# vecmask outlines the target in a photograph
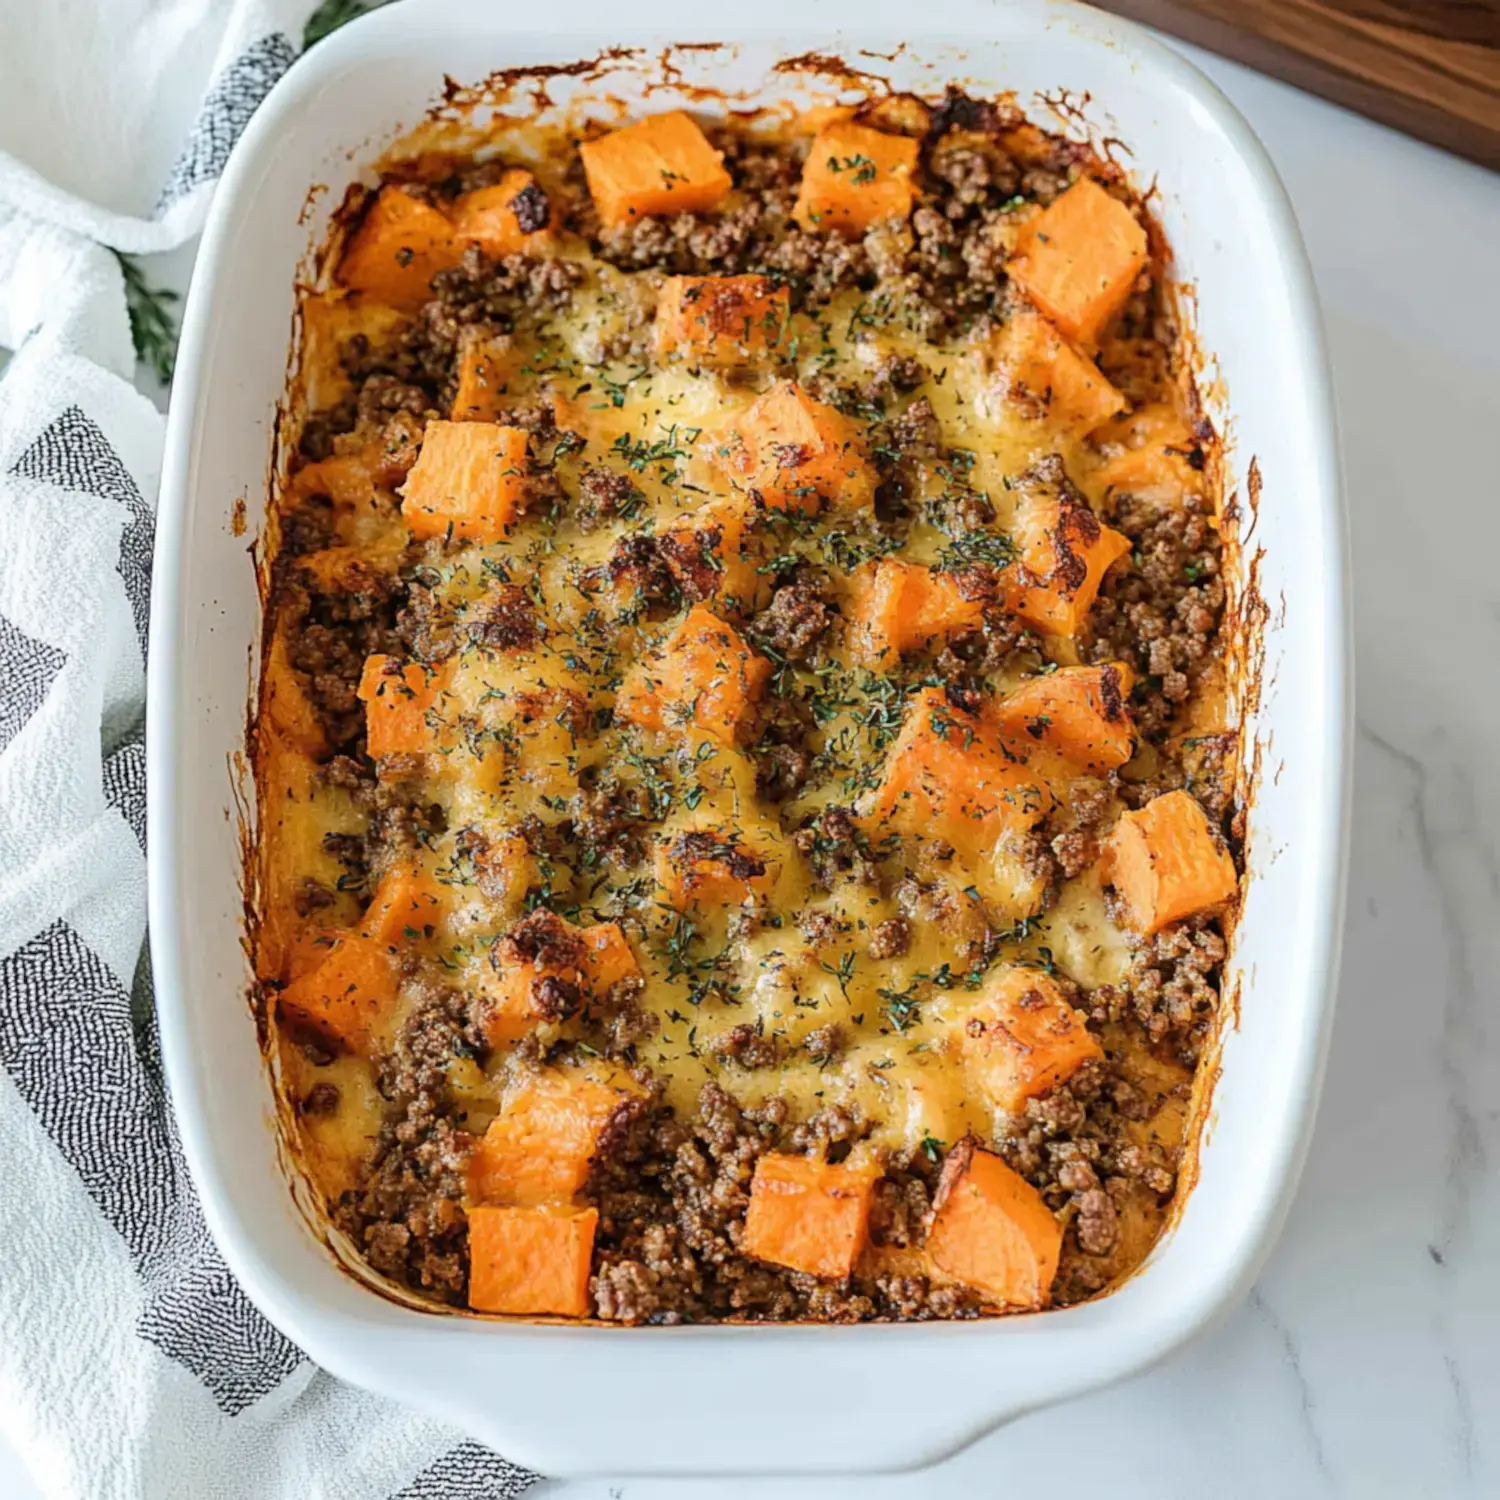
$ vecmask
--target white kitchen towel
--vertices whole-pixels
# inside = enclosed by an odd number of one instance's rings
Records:
[[[309,0],[49,0],[0,9],[0,348],[15,351],[0,380],[0,1429],[24,1455],[45,1494],[82,1500],[496,1500],[521,1493],[533,1477],[439,1424],[337,1382],[314,1366],[252,1308],[208,1237],[176,1138],[157,1055],[145,939],[143,692],[153,515],[164,423],[131,384],[132,354],[121,267],[112,250],[165,250],[195,235],[234,138],[302,43]]]

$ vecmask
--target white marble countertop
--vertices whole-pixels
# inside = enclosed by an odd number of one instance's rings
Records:
[[[1305,1176],[1284,1235],[1249,1302],[1172,1360],[1123,1386],[1014,1422],[939,1469],[886,1479],[774,1484],[634,1481],[543,1485],[534,1494],[568,1500],[908,1500],[988,1500],[1064,1474],[1070,1494],[1107,1490],[1113,1499],[1422,1496],[1425,1500],[1500,1495],[1500,892],[1500,485],[1490,451],[1500,433],[1500,179],[1228,64],[1194,54],[1241,107],[1270,148],[1294,198],[1317,272],[1336,370],[1353,532],[1359,720],[1354,766],[1353,854],[1342,989],[1324,1100]],[[0,1447],[0,1497],[35,1496],[14,1455]],[[900,1419],[900,1374],[892,1372],[888,1419]]]

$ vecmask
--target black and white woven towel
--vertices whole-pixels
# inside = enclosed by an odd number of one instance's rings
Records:
[[[0,347],[14,352],[0,383],[0,1430],[25,1456],[43,1493],[87,1500],[389,1500],[498,1500],[521,1493],[532,1477],[433,1422],[333,1381],[252,1309],[208,1237],[178,1146],[157,1056],[145,935],[143,695],[150,560],[163,419],[131,386],[132,351],[120,265],[109,249],[162,251],[195,235],[230,148],[254,108],[296,55],[310,0],[97,0],[92,26],[80,26],[81,6],[33,5],[10,31],[0,90]]]

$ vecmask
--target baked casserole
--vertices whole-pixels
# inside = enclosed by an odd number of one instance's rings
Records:
[[[480,1312],[638,1323],[959,1318],[1074,1303],[1111,1287],[1143,1261],[1169,1214],[1218,1022],[1226,929],[1238,891],[1237,738],[1223,687],[1219,440],[1201,415],[1162,238],[1139,191],[1109,157],[1029,123],[1013,101],[890,96],[793,118],[666,114],[498,136],[469,158],[413,154],[350,205],[332,271],[301,310],[316,399],[277,497],[255,759],[260,808],[254,960],[279,1082],[304,1169],[335,1224],[376,1272],[423,1298]]]

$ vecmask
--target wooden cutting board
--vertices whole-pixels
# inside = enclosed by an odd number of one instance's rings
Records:
[[[1500,171],[1500,0],[1094,0],[1098,4],[1328,98],[1403,131]]]

